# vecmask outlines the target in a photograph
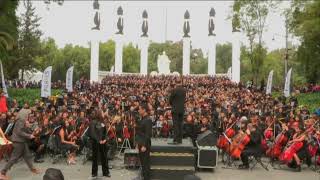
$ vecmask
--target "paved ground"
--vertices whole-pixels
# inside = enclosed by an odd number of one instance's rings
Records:
[[[202,180],[320,180],[320,174],[313,171],[306,167],[303,168],[302,172],[293,172],[289,170],[277,170],[270,168],[270,171],[266,171],[258,165],[252,171],[248,170],[226,169],[222,168],[223,165],[219,165],[219,167],[213,172],[209,172],[211,171],[197,173],[197,176],[201,177]],[[80,163],[72,166],[68,166],[62,161],[54,165],[48,161],[50,160],[46,158],[46,162],[41,164],[35,164],[40,169],[42,173],[39,175],[33,175],[29,172],[27,167],[25,163],[21,161],[16,165],[12,169],[9,173],[8,173],[12,180],[42,180],[42,177],[46,169],[50,167],[57,168],[62,170],[66,180],[86,180],[91,178],[89,178],[91,167],[91,162],[87,162],[84,166]],[[122,164],[122,160],[116,160],[109,163],[115,167],[111,170],[112,180],[131,180],[137,176],[137,171],[133,170],[128,170],[121,168]],[[5,162],[3,160],[0,164],[0,168],[4,167]],[[98,179],[102,180],[103,178]],[[101,169],[100,167],[99,173]]]

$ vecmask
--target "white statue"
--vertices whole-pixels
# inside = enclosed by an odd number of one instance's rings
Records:
[[[170,62],[171,62],[165,52],[164,51],[162,55],[158,55],[157,63],[158,69],[159,74],[166,74],[164,75],[170,74]]]

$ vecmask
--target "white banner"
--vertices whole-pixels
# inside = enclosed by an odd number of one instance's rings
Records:
[[[284,94],[285,97],[289,97],[290,95],[290,88],[291,74],[292,68],[290,68],[290,69],[287,73],[285,81]]]
[[[73,74],[74,66],[72,66],[67,70],[66,79],[66,88],[68,92],[72,92],[73,90]]]
[[[272,69],[269,73],[268,78],[266,90],[266,94],[271,94],[272,88],[273,74],[274,71]]]
[[[227,72],[227,76],[231,81],[232,75],[232,67],[229,67],[228,71]]]
[[[2,82],[2,87],[4,95],[4,96],[9,97],[8,94],[7,88],[5,82],[3,68],[2,61],[0,60],[1,71],[1,75],[2,79],[1,78]]]
[[[41,97],[47,97],[51,96],[51,80],[52,66],[47,67],[44,71],[42,76],[41,91]]]

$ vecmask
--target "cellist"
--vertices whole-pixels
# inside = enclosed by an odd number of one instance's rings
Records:
[[[261,134],[262,134],[257,126],[258,125],[248,124],[246,129],[245,132],[250,138],[250,140],[248,144],[245,147],[241,154],[241,159],[242,163],[243,164],[239,165],[239,169],[249,169],[249,159],[248,161],[249,156],[261,156],[262,152],[261,145],[261,141],[262,139]]]

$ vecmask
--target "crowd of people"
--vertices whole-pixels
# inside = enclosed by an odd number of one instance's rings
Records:
[[[300,170],[302,161],[311,164],[311,157],[318,153],[317,143],[320,139],[320,132],[317,124],[320,114],[320,110],[315,113],[311,112],[305,107],[301,107],[294,95],[288,99],[282,97],[275,99],[271,95],[267,95],[261,89],[249,88],[241,84],[237,84],[224,77],[215,78],[207,76],[200,77],[190,76],[183,77],[175,76],[107,76],[100,84],[96,83],[90,84],[89,80],[81,79],[75,86],[73,92],[66,92],[60,96],[45,98],[35,101],[31,107],[27,101],[21,108],[15,100],[9,105],[7,112],[0,112],[0,124],[2,131],[2,137],[10,140],[14,123],[20,118],[27,118],[29,128],[33,136],[30,146],[35,155],[34,162],[41,163],[43,155],[58,148],[60,152],[67,152],[67,164],[76,164],[76,157],[87,145],[86,134],[91,121],[99,119],[104,125],[108,138],[109,151],[108,156],[112,156],[125,139],[129,139],[133,148],[135,144],[135,126],[141,115],[138,111],[141,104],[146,104],[146,111],[152,122],[152,137],[157,138],[168,138],[173,136],[173,119],[169,99],[171,91],[177,82],[181,82],[186,91],[186,97],[183,121],[183,137],[190,137],[194,142],[198,134],[210,130],[219,135],[218,145],[220,149],[234,158],[240,158],[243,163],[239,168],[249,168],[248,155],[265,154],[276,160],[285,161],[290,167]],[[251,138],[239,154],[235,154],[238,143],[245,139],[244,135],[249,135]],[[284,157],[283,153],[297,142],[302,142],[302,146],[298,148],[288,157]],[[286,136],[286,141],[282,143],[280,155],[274,152],[280,135]],[[226,136],[232,141],[231,145],[225,141]],[[57,144],[54,143],[54,136],[57,140]]]

